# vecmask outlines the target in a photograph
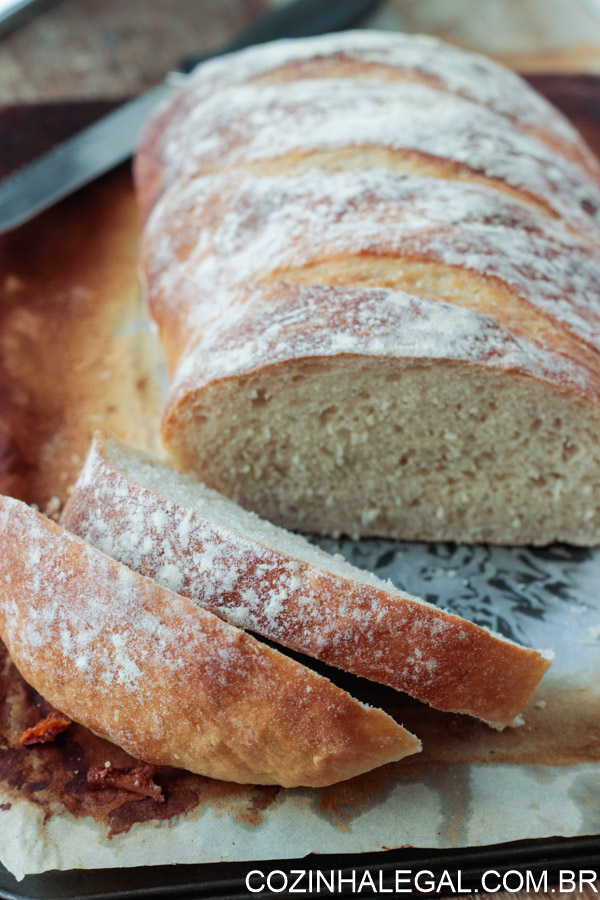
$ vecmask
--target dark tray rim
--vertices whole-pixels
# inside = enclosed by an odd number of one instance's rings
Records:
[[[293,870],[340,869],[348,875],[354,869],[359,884],[362,873],[368,869],[377,881],[381,869],[384,885],[392,885],[395,869],[419,870],[428,869],[437,880],[445,870],[449,872],[455,884],[460,869],[462,887],[474,890],[481,889],[481,878],[484,871],[495,870],[501,878],[508,871],[531,872],[536,878],[544,871],[548,873],[548,885],[556,884],[561,870],[576,872],[591,870],[598,876],[600,867],[600,835],[583,837],[539,839],[445,850],[426,848],[406,848],[370,853],[315,855],[294,859],[215,863],[211,864],[54,871],[28,876],[19,882],[1,865],[0,870],[0,900],[55,900],[126,900],[158,898],[218,898],[222,900],[246,900],[251,895],[246,888],[246,874],[257,868],[266,873],[276,869],[288,873]],[[445,887],[441,894],[437,891],[426,894],[431,897],[447,896],[453,892]],[[342,898],[356,896],[348,889],[334,895]],[[327,892],[313,893],[303,896],[332,896]],[[261,896],[272,896],[265,889]]]

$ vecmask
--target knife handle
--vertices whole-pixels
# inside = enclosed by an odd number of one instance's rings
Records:
[[[205,60],[253,45],[283,38],[306,37],[347,29],[355,26],[380,5],[381,0],[305,0],[295,0],[281,8],[272,10],[257,19],[231,41],[219,49],[211,52],[188,55],[180,63],[179,70],[187,74]]]

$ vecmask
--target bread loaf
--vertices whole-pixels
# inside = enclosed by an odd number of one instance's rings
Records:
[[[267,522],[157,460],[115,440],[97,435],[60,520],[66,527],[102,551],[223,618],[285,646],[345,670],[409,693],[439,709],[471,714],[498,728],[506,726],[527,706],[550,663],[549,655],[523,648],[465,620],[401,592],[369,573],[364,572]]]
[[[201,66],[148,127],[136,160],[137,191],[147,216],[142,262],[151,311],[158,327],[172,375],[162,434],[179,467],[195,471],[209,485],[284,527],[326,535],[379,536],[426,540],[543,544],[556,540],[595,545],[600,537],[600,211],[600,177],[598,163],[565,119],[515,75],[489,61],[424,37],[355,32],[257,47]]]
[[[23,677],[59,710],[148,763],[178,766],[216,778],[245,783],[321,786],[339,781],[420,750],[419,741],[382,711],[366,707],[324,678],[180,596],[122,566],[19,501],[0,497],[0,634]]]

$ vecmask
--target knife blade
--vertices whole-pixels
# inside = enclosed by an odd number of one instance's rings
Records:
[[[173,81],[186,76],[179,74],[175,80],[172,73],[166,80],[60,144],[0,183],[0,235],[19,226],[129,158],[134,152],[142,127],[153,110],[173,90]],[[287,6],[273,10],[258,19],[226,45],[202,56],[188,57],[182,62],[182,71],[188,72],[201,61],[254,44],[282,38],[309,36],[352,27],[380,4],[380,0],[297,0]]]

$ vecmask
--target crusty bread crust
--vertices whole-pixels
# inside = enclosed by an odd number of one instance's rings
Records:
[[[182,767],[207,776],[244,783],[321,786],[345,779],[420,750],[420,742],[382,711],[365,707],[331,682],[190,602],[121,565],[15,499],[0,499],[0,633],[24,679],[61,711],[145,761]]]
[[[255,158],[270,160],[282,155],[286,145],[308,155],[323,149],[325,139],[336,151],[349,139],[356,146],[388,146],[401,155],[406,151],[424,164],[434,160],[450,177],[461,170],[473,176],[480,174],[499,184],[512,184],[552,209],[553,194],[562,195],[567,206],[575,207],[584,196],[568,198],[569,188],[561,176],[598,197],[591,184],[585,185],[585,176],[599,184],[600,172],[597,160],[568,121],[514,73],[484,57],[455,48],[432,37],[373,31],[351,31],[310,39],[273,42],[217,59],[199,67],[175,96],[166,103],[146,127],[135,163],[136,186],[146,215],[162,192],[179,176],[253,165],[253,143],[262,141]],[[406,128],[411,125],[410,105],[406,115],[380,115],[379,125],[388,120],[383,131],[374,118],[378,94],[393,102],[394,95],[402,96],[428,112],[439,142],[431,142],[428,130],[416,130],[412,142]],[[552,168],[545,192],[534,184],[547,176],[519,165],[519,154],[539,152],[538,166]],[[336,115],[336,95],[339,99],[340,126],[333,127],[332,117]],[[456,136],[469,130],[469,142],[456,143]],[[325,117],[305,121],[326,106]],[[370,95],[375,99],[370,111],[363,101]]]
[[[65,527],[142,574],[173,585],[181,593],[211,612],[290,648],[350,672],[403,691],[439,709],[471,714],[500,729],[508,724],[528,705],[551,661],[538,652],[513,644],[463,619],[400,592],[355,569],[353,575],[336,574],[334,560],[323,553],[318,565],[302,559],[302,539],[280,532],[280,542],[292,541],[288,554],[268,545],[257,517],[240,509],[230,527],[145,485],[128,472],[127,462],[147,468],[158,484],[174,473],[158,460],[97,433],[85,465],[61,516]],[[181,495],[195,487],[190,479],[181,475]]]

